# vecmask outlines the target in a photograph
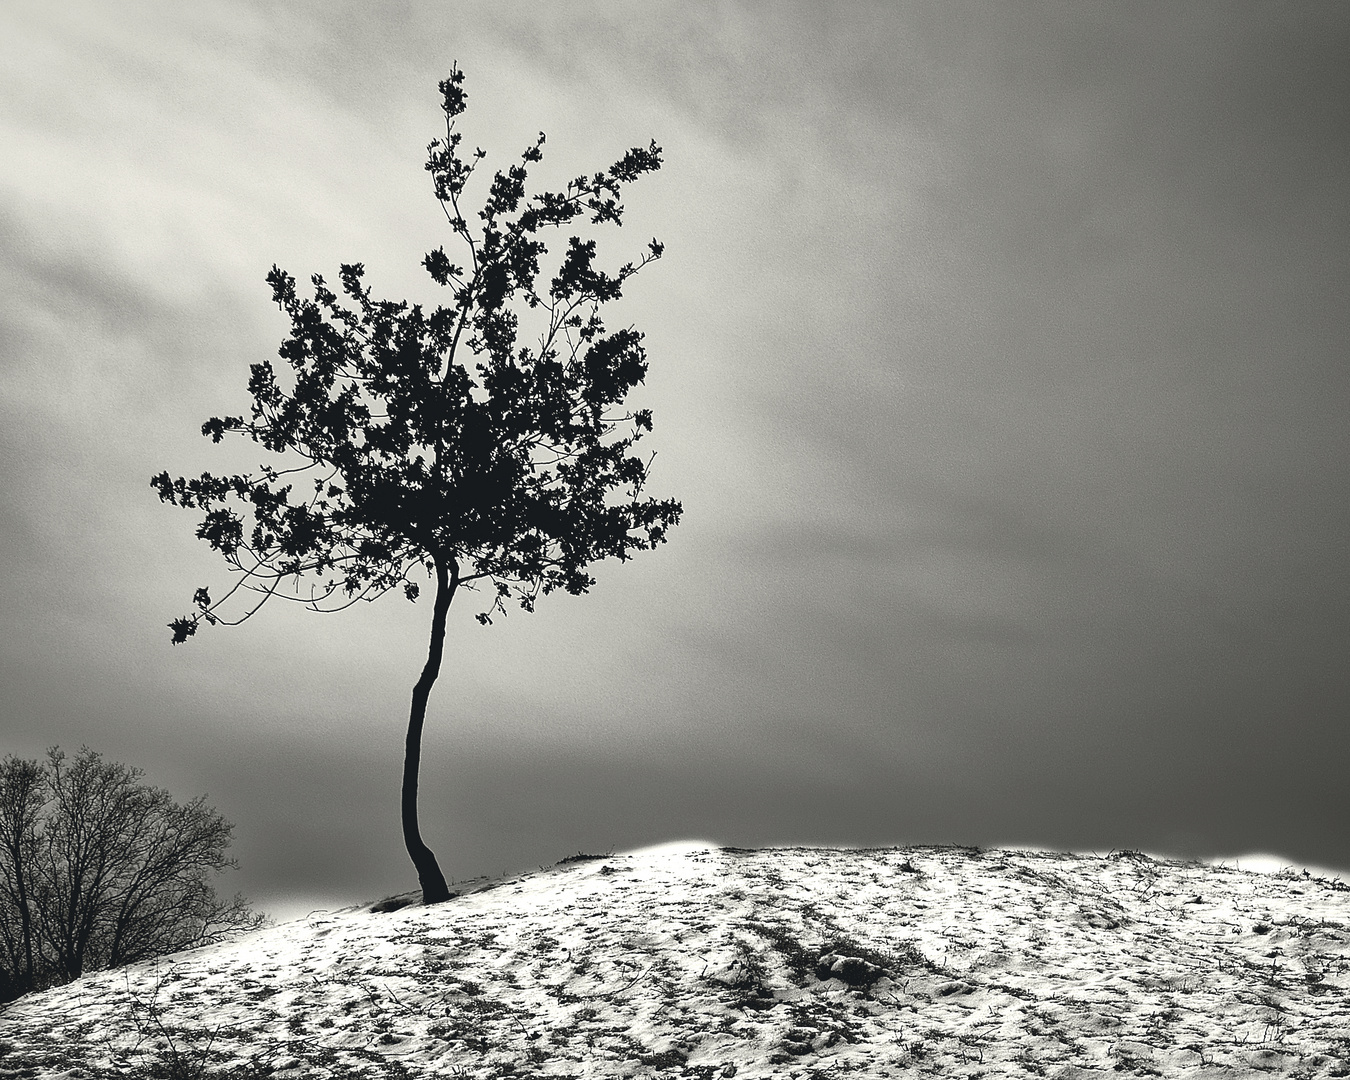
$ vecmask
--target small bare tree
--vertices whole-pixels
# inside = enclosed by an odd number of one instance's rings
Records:
[[[0,991],[6,999],[43,986],[73,980],[86,971],[119,966],[206,943],[227,931],[254,928],[262,921],[239,895],[228,901],[218,899],[211,882],[214,875],[236,864],[226,856],[233,827],[201,797],[179,805],[163,790],[143,784],[140,770],[108,761],[86,747],[71,762],[55,747],[43,763],[8,757],[0,766],[0,969]]]

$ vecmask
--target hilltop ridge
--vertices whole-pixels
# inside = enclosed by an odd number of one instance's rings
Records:
[[[0,1076],[89,1077],[162,1074],[175,1060],[203,1075],[295,1077],[728,1077],[1026,1074],[1070,1078],[1120,1072],[1196,1077],[1350,1075],[1350,887],[1307,874],[1265,874],[1122,852],[1103,857],[950,847],[737,849],[687,843],[618,855],[571,857],[548,869],[475,885],[443,905],[379,904],[325,913],[133,968],[99,973],[17,1002],[0,1014]]]

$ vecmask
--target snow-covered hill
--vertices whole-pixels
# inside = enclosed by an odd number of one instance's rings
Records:
[[[330,912],[148,965],[93,976],[16,1003],[0,1014],[0,1076],[73,1077],[176,1074],[295,1077],[766,1076],[1033,1075],[1079,1077],[1116,1072],[1195,1077],[1350,1075],[1350,888],[1305,873],[1272,875],[1119,853],[1104,857],[957,848],[743,850],[683,845],[602,857],[579,856],[546,870],[489,884],[438,906]]]

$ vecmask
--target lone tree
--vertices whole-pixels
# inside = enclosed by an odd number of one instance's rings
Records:
[[[170,623],[174,645],[186,641],[202,624],[241,623],[275,595],[317,610],[338,610],[399,587],[410,601],[420,595],[415,576],[423,570],[435,580],[428,658],[413,691],[406,741],[401,805],[404,839],[428,904],[451,896],[435,856],[421,838],[416,811],[421,739],[429,693],[440,671],[448,608],[459,587],[484,586],[491,600],[477,618],[486,625],[510,598],[530,612],[539,596],[560,588],[577,595],[593,586],[589,563],[653,548],[680,518],[681,504],[643,495],[651,462],[634,454],[634,445],[653,426],[650,410],[626,411],[622,402],[648,371],[642,335],[631,328],[608,331],[599,314],[636,272],[661,256],[663,246],[653,239],[639,259],[609,271],[596,266],[596,240],[571,234],[545,287],[540,271],[548,231],[622,224],[622,188],[661,165],[659,146],[634,147],[605,171],[579,177],[560,190],[526,195],[527,167],[542,160],[542,132],[516,165],[494,175],[475,222],[464,212],[465,189],[485,152],[462,156],[456,122],[467,106],[463,73],[456,68],[439,85],[446,135],[430,143],[425,167],[460,251],[458,263],[437,247],[422,264],[450,301],[433,309],[371,297],[360,264],[340,266],[341,298],[316,274],[312,300],[300,297],[293,277],[274,266],[267,280],[292,329],[278,352],[290,370],[282,379],[267,360],[250,368],[251,417],[211,418],[201,428],[216,443],[227,434],[245,435],[282,459],[246,475],[171,479],[166,471],[150,481],[165,502],[205,512],[196,534],[221,553],[237,579],[220,600],[198,588],[192,613]]]

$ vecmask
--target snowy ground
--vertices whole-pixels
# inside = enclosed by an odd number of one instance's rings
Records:
[[[321,1077],[736,1076],[1091,1076],[1114,1072],[1191,1077],[1350,1076],[1350,887],[1303,873],[1266,874],[1120,853],[1105,857],[958,848],[742,850],[681,846],[603,857],[576,857],[553,868],[484,885],[437,907],[325,912],[226,944],[81,981],[19,1001],[0,1014],[0,1076],[202,1075]]]

